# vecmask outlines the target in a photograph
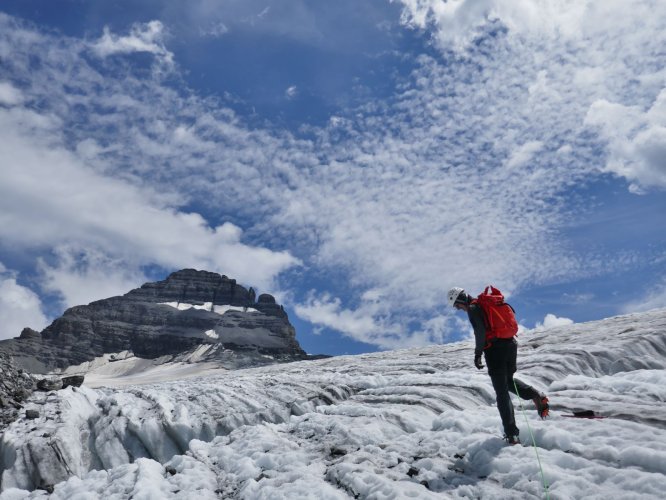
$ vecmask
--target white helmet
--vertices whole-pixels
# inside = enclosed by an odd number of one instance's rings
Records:
[[[447,298],[449,306],[453,306],[456,301],[461,294],[465,292],[463,288],[457,287],[452,287],[447,294]]]

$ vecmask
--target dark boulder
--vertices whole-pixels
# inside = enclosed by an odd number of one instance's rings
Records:
[[[70,376],[62,378],[62,388],[65,388],[70,386],[75,387],[79,387],[83,384],[84,380],[84,376],[82,375],[73,375],[75,376]]]
[[[58,378],[47,378],[43,379],[38,379],[36,386],[38,391],[43,391],[45,392],[59,390],[63,388],[63,381]]]

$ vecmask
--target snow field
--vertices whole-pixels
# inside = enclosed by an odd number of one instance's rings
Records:
[[[42,412],[39,420],[17,420],[5,433],[0,444],[3,470],[0,499],[44,498],[50,496],[38,486],[55,484],[51,498],[72,500],[88,498],[133,499],[204,498],[277,499],[532,498],[545,498],[539,468],[518,400],[513,399],[524,446],[506,446],[501,438],[501,425],[488,375],[473,368],[471,344],[456,344],[233,371],[218,375],[116,389],[70,389],[35,396],[31,404]],[[524,401],[526,415],[535,438],[552,499],[615,498],[658,499],[666,489],[666,412],[663,407],[666,399],[666,310],[521,335],[518,377],[549,394],[553,416],[542,422],[530,401]],[[592,409],[610,417],[602,420],[571,419],[562,415],[579,409]]]

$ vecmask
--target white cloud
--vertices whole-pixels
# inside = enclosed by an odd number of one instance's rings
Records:
[[[644,296],[637,300],[633,300],[625,304],[621,312],[627,314],[638,312],[643,312],[654,309],[666,307],[666,278],[660,283],[645,292]]]
[[[421,29],[433,27],[435,38],[442,47],[466,48],[482,27],[493,21],[499,21],[513,33],[521,36],[552,37],[562,37],[568,39],[582,39],[596,36],[607,31],[629,30],[625,23],[628,17],[634,18],[645,18],[660,8],[654,0],[608,0],[602,4],[592,0],[399,0],[404,6],[402,19],[405,24]]]
[[[406,24],[423,29],[431,25],[436,27],[435,34],[437,41],[443,46],[450,46],[463,49],[474,37],[478,29],[492,20],[500,20],[511,29],[518,32],[553,31],[564,29],[568,31],[576,30],[580,16],[580,11],[584,9],[584,2],[561,2],[548,0],[464,0],[400,0],[404,7],[402,18]],[[562,6],[568,7],[563,12]]]
[[[269,6],[265,8],[256,16],[259,18],[263,18],[267,16],[269,14],[270,10],[270,6]]]
[[[218,271],[233,276],[243,283],[266,289],[273,288],[276,275],[299,262],[290,253],[243,244],[241,228],[227,222],[213,228],[201,215],[179,210],[184,199],[170,179],[177,171],[162,170],[165,175],[154,190],[143,178],[150,163],[157,165],[164,156],[177,163],[183,159],[182,150],[203,150],[207,145],[205,133],[193,132],[182,124],[163,120],[172,113],[170,107],[162,107],[160,99],[174,98],[170,90],[160,87],[158,74],[153,82],[141,82],[125,77],[100,80],[98,71],[88,68],[80,54],[86,50],[85,44],[65,39],[61,45],[35,32],[29,37],[23,29],[12,30],[8,18],[0,16],[0,50],[8,46],[14,47],[7,71],[31,80],[31,86],[23,90],[29,100],[36,96],[46,105],[38,112],[20,105],[0,110],[0,236],[5,244],[30,255],[54,255],[42,262],[43,285],[48,290],[61,292],[66,305],[86,303],[107,293],[118,293],[142,279],[141,267],[153,263],[169,269],[189,267]],[[232,117],[223,113],[226,121],[208,123],[206,113],[196,112],[207,128],[219,127],[236,139],[250,133],[235,126]],[[49,57],[40,75],[32,71],[30,61],[33,54],[48,53]],[[138,130],[134,118],[149,123],[150,130]],[[95,108],[99,113],[78,114],[76,107]],[[96,132],[111,125],[119,129],[111,135]],[[83,120],[87,125],[83,127],[66,125],[70,119]],[[68,142],[64,130],[82,135]],[[131,165],[134,171],[118,172],[119,164]],[[93,284],[101,275],[106,278],[96,291]],[[66,86],[77,89],[75,97],[64,92]],[[145,88],[145,94],[131,90],[133,84]],[[97,84],[105,87],[101,93],[93,90]],[[79,76],[72,82],[70,70]]]
[[[349,334],[358,339],[378,329],[373,316],[373,311],[351,310],[342,308],[340,299],[331,297],[327,294],[320,298],[311,297],[305,305],[295,305],[295,311],[298,316],[314,324],[321,325]]]
[[[392,108],[364,113],[322,129],[316,145],[284,134],[243,128],[233,114],[189,97],[185,103],[160,83],[106,78],[102,94],[93,90],[99,83],[95,72],[87,70],[83,61],[74,61],[85,100],[77,97],[77,105],[86,107],[88,126],[79,140],[81,159],[61,148],[32,148],[35,133],[6,141],[9,147],[22,149],[28,169],[13,167],[12,179],[29,170],[42,179],[56,166],[62,173],[43,187],[31,186],[23,200],[31,208],[19,216],[31,230],[12,235],[16,240],[30,238],[44,245],[57,244],[61,233],[109,252],[111,257],[151,254],[165,265],[172,265],[173,257],[223,269],[214,233],[201,218],[172,211],[157,196],[124,180],[148,178],[166,193],[175,189],[227,211],[260,217],[252,231],[294,243],[314,264],[349,272],[352,287],[361,283],[382,291],[390,314],[400,321],[442,304],[441,291],[458,282],[473,290],[492,280],[509,290],[528,279],[565,272],[573,265],[547,237],[547,228],[558,222],[559,214],[541,203],[566,180],[585,174],[549,165],[547,156],[529,165],[528,172],[548,170],[546,175],[495,175],[495,170],[524,147],[521,161],[514,161],[516,170],[522,168],[527,154],[532,154],[548,137],[528,119],[534,109],[521,109],[522,89],[511,80],[528,72],[521,52],[497,60],[479,59],[482,72],[462,83],[457,73],[467,71],[464,60],[442,65],[432,58],[422,58],[415,74],[415,88],[407,88]],[[380,317],[380,310],[355,310],[326,302],[310,306],[347,321],[347,331],[369,314]],[[271,276],[295,262],[287,255],[273,253],[274,266],[251,266],[238,277],[256,285],[260,274]],[[43,96],[53,96],[54,105],[70,100],[64,85],[38,89]],[[495,189],[469,180],[472,171],[477,178],[492,174]],[[27,215],[37,210],[53,214],[56,225]],[[79,121],[81,115],[59,110],[63,120]],[[333,136],[343,126],[349,138],[338,144]],[[113,137],[103,133],[109,121],[116,126]],[[372,329],[378,340],[393,333]],[[530,132],[510,137],[511,129]],[[560,116],[564,109],[559,107],[550,114]],[[97,111],[101,103],[106,108],[103,116]],[[23,52],[17,48],[17,65]],[[155,249],[155,241],[167,240]],[[489,117],[488,105],[496,107]],[[496,142],[491,151],[484,145]]]
[[[89,247],[103,249],[108,255],[139,263],[154,262],[169,268],[192,267],[222,270],[240,280],[260,286],[268,286],[279,272],[298,262],[286,252],[274,252],[241,244],[241,229],[228,222],[212,229],[199,214],[181,212],[163,203],[158,195],[146,188],[139,188],[122,180],[100,175],[90,169],[74,154],[52,140],[47,147],[34,139],[35,131],[44,138],[51,134],[51,130],[30,128],[30,132],[24,131],[14,115],[0,109],[0,126],[5,131],[0,142],[0,155],[5,159],[2,164],[3,183],[0,187],[1,226],[0,233],[5,241],[27,248],[53,247],[72,242],[83,248]]]
[[[78,305],[84,305],[93,301],[124,294],[149,280],[137,269],[133,266],[129,266],[127,261],[114,259],[104,252],[89,247],[78,249],[65,245],[61,245],[53,250],[57,258],[54,264],[48,264],[43,259],[39,259],[39,268],[41,275],[41,286],[44,291],[58,294],[61,298],[63,305],[67,308]]]
[[[293,99],[297,96],[299,92],[297,86],[293,85],[289,87],[288,87],[285,92],[285,96],[289,99]]]
[[[9,82],[0,82],[0,105],[11,106],[21,104],[23,101],[23,96],[20,90],[15,87]]]
[[[218,38],[226,34],[230,31],[226,24],[222,22],[215,22],[210,24],[205,28],[200,28],[200,35],[207,37]]]
[[[600,128],[602,136],[609,142],[610,155],[606,167],[607,171],[627,179],[632,184],[632,190],[639,192],[645,188],[666,188],[666,88],[664,88],[645,112],[638,106],[629,106],[610,102],[604,99],[596,101],[592,104],[586,117],[586,123]]]
[[[562,296],[562,300],[569,303],[589,303],[596,298],[593,293],[582,293],[574,292],[572,293],[564,293]]]
[[[17,337],[26,326],[39,331],[47,326],[48,321],[42,311],[42,305],[39,296],[28,288],[17,283],[15,273],[10,273],[0,262],[0,318],[2,318],[2,326],[0,330],[0,340],[10,338]]]
[[[602,137],[608,142],[609,158],[603,170],[628,179],[631,192],[639,193],[649,188],[666,188],[666,74],[661,47],[666,43],[663,27],[666,22],[666,8],[664,3],[651,0],[610,0],[601,4],[592,0],[400,0],[404,6],[403,22],[419,29],[431,29],[440,48],[466,51],[475,50],[469,43],[493,22],[497,21],[507,28],[514,42],[523,41],[535,46],[534,59],[552,70],[542,70],[530,89],[540,100],[540,106],[566,98],[576,99],[583,108],[590,107],[584,122],[589,126],[600,129]],[[556,82],[548,82],[548,75],[556,79],[564,75],[573,75],[573,80],[565,90]],[[555,56],[567,44],[572,50],[558,62]],[[523,161],[524,157],[518,149],[514,161]]]
[[[326,327],[337,331],[355,340],[377,346],[383,349],[390,349],[425,346],[434,343],[441,343],[473,339],[473,330],[466,316],[457,315],[454,310],[443,305],[439,308],[439,312],[420,321],[419,327],[409,331],[404,325],[412,319],[410,308],[402,308],[386,297],[384,291],[372,289],[361,294],[360,300],[351,308],[343,307],[342,300],[327,293],[319,294],[312,290],[305,302],[292,304],[298,317],[319,327]]]
[[[377,294],[373,291],[368,294],[364,294],[356,309],[344,308],[340,299],[327,293],[320,294],[319,297],[313,290],[304,304],[294,304],[294,311],[299,317],[316,325],[326,327],[337,331],[356,340],[386,349],[390,349],[407,345],[423,345],[428,342],[420,342],[415,335],[407,336],[403,328],[397,323],[391,323],[388,312],[389,304],[380,301]]]
[[[543,322],[537,322],[535,326],[536,329],[547,329],[562,326],[572,325],[574,321],[568,318],[562,317],[558,317],[554,314],[548,313],[544,318]]]
[[[147,23],[136,23],[131,27],[129,35],[121,36],[113,34],[108,27],[105,27],[102,37],[91,45],[91,47],[95,53],[102,57],[106,57],[115,54],[127,54],[139,52],[150,53],[156,56],[164,63],[168,65],[173,64],[173,53],[168,50],[164,45],[165,35],[165,30],[163,25],[160,21],[154,20]]]
[[[513,168],[527,164],[533,157],[537,153],[543,148],[543,143],[540,141],[530,141],[518,147],[511,155],[507,163],[507,168]]]
[[[641,7],[624,14],[626,25],[618,26],[617,2],[610,2],[608,14],[587,1],[540,3],[547,11],[520,10],[507,3],[485,1],[475,5],[451,2],[453,33],[483,33],[482,45],[467,47],[465,55],[447,53],[417,57],[412,75],[401,82],[398,94],[350,113],[341,109],[326,127],[310,129],[312,141],[279,130],[252,128],[218,103],[174,90],[156,75],[115,74],[113,57],[98,61],[104,68],[90,68],[82,54],[87,46],[71,38],[53,44],[50,36],[33,32],[31,41],[0,20],[0,38],[11,50],[7,72],[33,84],[22,91],[27,99],[38,98],[43,105],[39,113],[22,108],[3,111],[2,152],[18,157],[27,170],[3,161],[11,185],[0,218],[0,228],[24,247],[54,249],[74,240],[71,252],[101,252],[109,262],[124,261],[135,271],[148,259],[169,266],[211,267],[259,287],[261,276],[272,277],[297,262],[292,255],[242,245],[242,231],[231,224],[214,229],[200,215],[182,213],[179,208],[189,203],[203,205],[211,220],[249,220],[247,236],[276,248],[291,248],[311,267],[346,278],[350,290],[319,290],[299,311],[314,322],[336,328],[380,346],[444,340],[452,324],[439,317],[446,289],[457,284],[476,291],[490,281],[509,292],[526,284],[586,273],[605,272],[604,262],[589,267],[557,235],[578,207],[566,199],[566,190],[599,174],[596,161],[601,142],[590,138],[586,111],[602,98],[644,115],[653,108],[662,84],[656,71],[663,30],[656,29],[664,9],[656,8],[649,20],[641,19]],[[490,5],[517,36],[491,33],[484,20]],[[430,26],[439,35],[443,30],[426,19],[433,2],[407,2],[417,15],[412,24]],[[75,271],[61,255],[47,267],[63,289],[70,289],[54,270]],[[48,48],[49,57],[36,72],[29,62]],[[358,295],[372,289],[358,305],[331,298]],[[531,37],[530,16],[539,16],[534,26],[550,36]],[[108,34],[109,47],[123,47],[118,36]],[[569,24],[565,21],[581,8],[586,16]],[[164,45],[157,35],[148,44]]]

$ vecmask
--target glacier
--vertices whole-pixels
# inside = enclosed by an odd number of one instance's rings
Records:
[[[549,394],[552,416],[542,421],[529,401],[522,410],[519,400],[513,399],[523,446],[505,446],[489,376],[473,367],[473,345],[469,342],[216,372],[181,378],[183,364],[165,367],[146,384],[126,373],[116,379],[110,373],[101,387],[86,386],[33,395],[25,408],[40,410],[38,419],[20,418],[4,431],[0,444],[1,500],[44,498],[63,499],[201,499],[226,498],[255,499],[550,498],[554,499],[663,498],[666,488],[666,309],[598,321],[524,332],[519,337],[518,378]],[[565,417],[577,410],[592,410],[608,418],[592,420]]]

